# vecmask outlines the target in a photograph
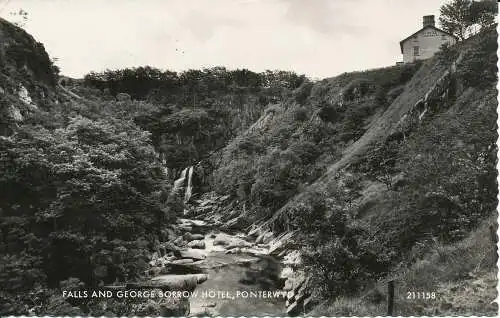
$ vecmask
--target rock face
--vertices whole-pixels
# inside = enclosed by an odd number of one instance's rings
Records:
[[[295,234],[295,232],[290,232],[285,234],[284,234],[270,242],[269,254],[274,256],[278,256],[282,253],[286,252],[287,249],[291,247],[292,238]]]

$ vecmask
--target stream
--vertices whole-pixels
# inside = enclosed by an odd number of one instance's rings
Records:
[[[177,224],[169,226],[169,241],[162,243],[150,262],[151,268],[149,272],[150,282],[166,290],[190,291],[188,316],[286,316],[294,313],[300,308],[306,294],[301,290],[304,279],[294,280],[287,273],[293,272],[290,264],[286,265],[287,256],[292,255],[286,247],[292,237],[288,234],[276,238],[269,230],[245,233],[234,231],[220,231],[226,224],[237,224],[239,215],[237,211],[231,212],[233,219],[223,221],[219,218],[226,214],[218,212],[218,207],[227,206],[229,196],[218,196],[214,194],[206,194],[191,202],[189,210],[185,210],[184,217],[177,220]],[[176,195],[183,198],[186,204],[192,196],[192,188],[193,166],[182,170],[179,178],[174,181],[171,195]]]
[[[270,256],[256,256],[241,254],[227,254],[223,251],[213,250],[207,253],[206,263],[208,280],[196,287],[194,296],[190,298],[190,315],[220,315],[224,316],[241,315],[281,316],[286,315],[285,298],[282,291],[277,290],[276,286],[281,267],[278,261]]]

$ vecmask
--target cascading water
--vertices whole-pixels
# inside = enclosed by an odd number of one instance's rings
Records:
[[[193,189],[192,183],[193,167],[194,166],[190,166],[189,168],[188,177],[188,183],[186,189],[184,198],[184,202],[186,202],[191,198],[192,194],[192,187]]]
[[[173,194],[178,193],[179,189],[181,189],[185,181],[188,168],[185,168],[178,179],[174,181],[174,184],[171,193]]]

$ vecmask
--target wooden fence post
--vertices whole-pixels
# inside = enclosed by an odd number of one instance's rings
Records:
[[[394,281],[392,280],[388,282],[388,297],[387,316],[391,316],[393,315],[394,303]]]

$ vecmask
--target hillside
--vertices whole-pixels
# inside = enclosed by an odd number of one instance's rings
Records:
[[[454,244],[464,238],[484,220],[495,215],[496,199],[496,74],[496,32],[490,31],[444,51],[421,65],[407,65],[347,74],[310,85],[308,97],[301,103],[291,99],[279,105],[272,105],[253,127],[237,138],[222,152],[219,167],[215,171],[213,184],[216,191],[237,195],[248,224],[258,220],[258,232],[272,231],[276,234],[298,230],[295,235],[296,242],[307,242],[303,248],[303,267],[314,279],[310,280],[310,293],[334,298],[338,295],[354,295],[406,268],[411,269],[416,260],[426,254],[414,255],[417,247],[436,241],[440,245]],[[487,248],[469,256],[473,259],[487,258],[485,272],[494,270],[493,254]],[[356,308],[335,309],[331,315],[366,315],[361,301]],[[485,232],[483,245],[492,246],[489,233]],[[446,283],[450,276],[437,276],[434,281]],[[346,272],[344,262],[350,263],[351,272]],[[463,274],[449,273],[457,279]],[[484,313],[493,313],[496,309],[492,307]],[[474,271],[473,264],[469,264],[468,271]],[[456,314],[451,307],[445,312]],[[403,314],[416,314],[406,310]]]
[[[496,184],[497,33],[490,29],[452,47],[445,47],[430,60],[340,75],[315,82],[293,72],[230,70],[220,67],[176,73],[147,66],[128,69],[88,73],[82,80],[61,76],[41,44],[24,31],[0,19],[0,164],[0,229],[3,237],[0,243],[0,315],[161,315],[165,316],[254,314],[260,307],[275,315],[385,315],[387,281],[395,281],[395,313],[399,315],[444,314],[471,314],[494,315],[498,309],[491,301],[496,297]],[[211,303],[192,297],[185,299],[96,299],[64,296],[64,291],[183,290],[198,291],[212,288],[224,290],[266,290],[291,292],[283,299],[259,299],[254,302],[218,300]],[[436,293],[432,301],[404,298],[412,291]]]

